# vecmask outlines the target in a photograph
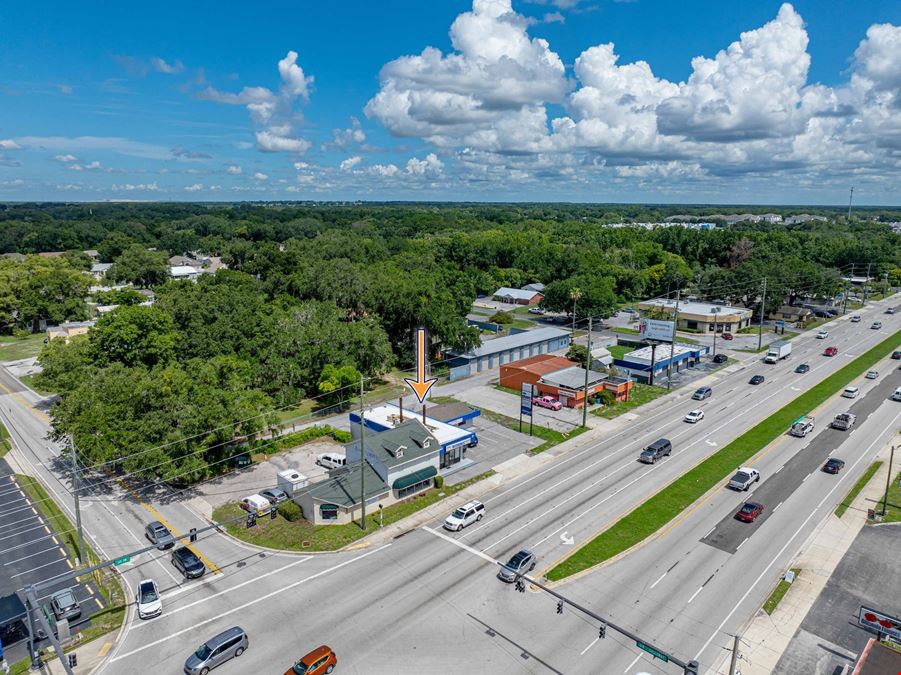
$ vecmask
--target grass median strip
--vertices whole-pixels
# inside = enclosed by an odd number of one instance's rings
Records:
[[[787,582],[784,577],[778,584],[763,606],[764,611],[769,615],[772,615],[778,605],[794,582]],[[794,575],[794,580],[796,582],[801,572],[800,568],[791,568]]]
[[[631,548],[656,532],[676,517],[736,468],[740,466],[788,429],[792,421],[814,409],[894,349],[901,338],[900,330],[805,392],[700,463],[640,505],[549,571],[546,577],[554,582],[597,565]]]
[[[882,465],[882,461],[874,461],[868,468],[858,481],[857,481],[843,501],[839,504],[835,511],[835,515],[840,518],[842,517],[857,496],[870,480]]]

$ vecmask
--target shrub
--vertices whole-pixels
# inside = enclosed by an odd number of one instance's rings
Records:
[[[352,439],[350,432],[337,429],[328,425],[311,427],[298,431],[280,436],[272,442],[264,440],[258,442],[262,450],[269,454],[273,454],[284,449],[298,446],[324,436],[330,436],[338,443],[349,443]]]
[[[610,406],[614,405],[616,400],[615,395],[611,392],[607,390],[602,390],[599,394],[602,404],[606,406]]]
[[[500,310],[495,313],[490,319],[491,322],[499,324],[511,324],[514,320],[513,316],[509,311]]]
[[[17,327],[12,329],[12,336],[19,339],[23,339],[28,337],[32,334],[30,330],[22,328]]]
[[[277,513],[290,522],[300,521],[303,517],[302,508],[293,501],[289,500],[278,505]]]
[[[444,485],[444,477],[440,475],[436,475],[434,478],[434,487],[438,489],[441,489]]]

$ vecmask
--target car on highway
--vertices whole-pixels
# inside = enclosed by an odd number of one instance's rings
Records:
[[[288,494],[279,488],[271,488],[260,492],[259,495],[267,500],[272,505],[277,505],[289,500]]]
[[[555,411],[558,411],[562,409],[562,405],[560,401],[548,395],[544,395],[544,396],[533,398],[533,404],[542,407]]]
[[[846,398],[856,398],[859,394],[859,388],[855,386],[848,386],[842,391],[842,396]]]
[[[444,528],[451,531],[459,531],[472,523],[480,521],[483,517],[485,509],[484,505],[480,501],[473,500],[463,505],[457,509],[449,516],[445,520],[443,524]]]
[[[816,335],[817,340],[818,339],[824,339],[828,338],[829,333],[825,330],[820,330]]]
[[[171,555],[171,562],[183,575],[187,579],[193,579],[202,577],[205,572],[205,565],[194,552],[186,547],[181,547],[173,551]]]
[[[890,307],[886,309],[884,313],[886,314],[890,314],[890,315],[895,313],[895,308],[891,307]]]
[[[733,340],[734,338],[733,334],[732,334],[728,332],[725,332],[721,334],[722,339],[729,341]]]
[[[136,592],[136,598],[135,602],[137,610],[138,617],[142,619],[149,619],[160,615],[162,611],[162,603],[156,583],[151,579],[146,579],[139,582]]]
[[[814,431],[815,421],[813,417],[806,416],[793,423],[790,429],[790,435],[797,437],[804,437]]]
[[[892,352],[891,358],[895,360],[901,360],[901,350],[896,350]]]
[[[874,330],[878,330],[882,328],[882,323],[879,321],[875,321],[871,324],[870,328]]]
[[[535,568],[536,564],[536,560],[534,555],[529,549],[523,549],[518,552],[504,565],[500,569],[497,575],[500,580],[510,583],[515,581],[518,574],[525,574]]]
[[[718,354],[713,357],[713,362],[716,363],[725,363],[728,359],[728,357],[724,354]]]
[[[755,502],[746,502],[735,514],[734,518],[741,521],[749,523],[753,522],[760,516],[764,509],[763,505]]]
[[[331,673],[337,664],[337,658],[332,649],[327,646],[322,645],[309,653],[297,661],[284,675],[319,675]]]
[[[55,618],[59,621],[65,619],[70,621],[81,617],[81,607],[74,593],[69,587],[56,592],[51,596],[50,605]]]
[[[663,457],[670,456],[672,451],[672,444],[667,438],[661,438],[646,446],[642,451],[639,457],[639,461],[645,463],[653,464]]]
[[[189,656],[184,665],[184,675],[206,675],[211,670],[231,659],[241,656],[249,646],[249,640],[247,634],[242,628],[235,626],[217,635],[204,643]]]
[[[832,357],[836,355],[837,355],[838,351],[837,347],[833,346],[830,346],[825,349],[823,353],[824,356]]]
[[[546,310],[542,308],[538,307],[532,307],[528,309],[528,313],[539,315],[542,315],[546,313]]]
[[[757,469],[749,467],[740,467],[729,481],[728,486],[733,489],[740,491],[747,491],[752,484],[760,480],[760,475]]]
[[[866,373],[866,379],[877,379],[878,377],[878,371],[872,370],[871,370]]]
[[[712,395],[712,387],[700,387],[693,393],[692,398],[694,400],[704,400]]]
[[[845,466],[845,461],[840,459],[834,458],[829,458],[823,466],[822,469],[823,472],[833,474],[838,474],[841,469]]]
[[[765,381],[765,377],[762,375],[754,375],[749,379],[749,384],[753,385],[757,385],[761,384]]]
[[[852,315],[850,319],[851,322],[855,322],[856,323],[861,322],[861,317],[858,315]]]
[[[688,423],[696,423],[704,418],[704,411],[696,409],[687,413],[685,417],[684,416],[684,421]]]
[[[796,367],[794,373],[802,374],[806,373],[810,371],[810,365],[807,363],[802,363]]]
[[[145,537],[153,544],[157,546],[158,550],[164,550],[175,545],[174,539],[168,528],[158,521],[153,521],[145,526]]]

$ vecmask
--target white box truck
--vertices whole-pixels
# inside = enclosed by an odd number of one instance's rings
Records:
[[[765,357],[763,362],[770,364],[776,364],[779,360],[787,358],[791,354],[792,348],[792,343],[788,341],[779,341],[771,344]]]

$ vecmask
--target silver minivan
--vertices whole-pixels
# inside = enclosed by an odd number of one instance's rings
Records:
[[[240,656],[249,646],[248,636],[242,628],[236,626],[224,631],[202,644],[185,662],[184,671],[185,675],[205,675],[214,668],[231,659]]]

